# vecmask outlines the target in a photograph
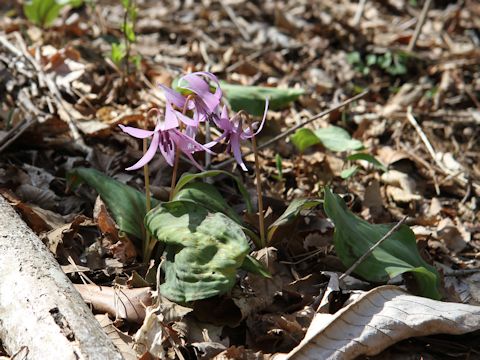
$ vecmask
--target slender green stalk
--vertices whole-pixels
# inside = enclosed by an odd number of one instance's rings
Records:
[[[146,209],[147,214],[151,209],[150,185],[149,174],[149,168],[148,163],[143,166],[145,187]],[[145,228],[145,239],[143,251],[143,258],[144,262],[148,262],[150,258],[152,250],[155,245],[155,241],[151,241],[150,234]],[[157,112],[157,109],[151,109],[147,114],[145,121],[144,127],[147,131],[148,127],[148,121],[150,116],[153,112],[151,111]],[[147,152],[148,147],[148,143],[146,137],[143,141],[143,155]]]
[[[264,221],[263,200],[261,180],[260,173],[260,166],[259,161],[258,150],[255,136],[253,127],[248,113],[241,111],[242,115],[244,115],[247,119],[247,124],[249,127],[252,134],[251,143],[252,141],[252,151],[254,155],[255,159],[255,165],[256,187],[258,203],[259,229],[260,235],[260,243],[263,249],[266,247],[265,228]]]

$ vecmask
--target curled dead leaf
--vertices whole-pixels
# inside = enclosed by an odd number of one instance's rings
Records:
[[[313,320],[302,343],[288,354],[278,355],[274,359],[354,359],[361,355],[372,356],[377,354],[389,346],[406,338],[436,334],[463,334],[475,331],[480,329],[480,307],[455,303],[448,303],[410,295],[399,287],[386,285],[363,293],[335,314],[317,314]]]
[[[151,290],[149,287],[132,289],[117,287],[119,288],[112,287],[100,286],[88,284],[75,284],[76,289],[80,292],[85,302],[91,304],[95,312],[103,313],[107,313],[111,316],[117,319],[124,319],[129,322],[138,323],[142,323],[145,318],[145,308],[151,304],[152,298]]]

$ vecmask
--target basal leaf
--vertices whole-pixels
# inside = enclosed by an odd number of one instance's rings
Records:
[[[437,271],[423,260],[418,252],[414,234],[408,226],[403,225],[378,247],[372,253],[365,261],[358,266],[354,272],[369,281],[376,282],[384,282],[403,273],[410,272],[416,281],[421,295],[436,299],[441,297],[438,289],[439,277]],[[353,214],[338,195],[332,193],[330,189],[326,188],[324,206],[325,211],[335,224],[334,243],[336,252],[345,266],[349,267],[392,228],[392,224],[371,224]]]
[[[255,86],[249,86],[230,84],[222,81],[220,85],[225,94],[226,97],[231,106],[233,111],[237,111],[244,110],[253,115],[258,116],[262,116],[265,108],[265,99],[269,98],[269,108],[273,110],[278,110],[285,107],[291,102],[295,101],[304,93],[303,89],[290,88],[286,89]]]
[[[308,148],[317,144],[321,143],[320,139],[318,138],[312,130],[305,128],[301,128],[296,131],[290,138],[291,142],[297,147],[300,152],[304,152]]]
[[[174,192],[174,196],[187,184],[192,181],[220,175],[220,174],[229,176],[235,181],[240,193],[244,199],[247,209],[248,213],[253,213],[253,207],[251,199],[246,189],[239,178],[226,171],[220,170],[209,170],[198,173],[190,174],[192,173],[186,173],[182,174],[175,187]]]
[[[216,187],[210,184],[201,182],[190,182],[182,187],[181,190],[176,193],[173,200],[181,200],[194,202],[212,212],[221,212],[225,214],[240,225],[242,222],[241,218],[225,200]]]
[[[97,191],[115,220],[120,230],[134,236],[139,239],[145,239],[144,220],[146,213],[145,194],[94,169],[88,168],[75,168],[69,172],[67,177],[70,187],[74,188],[84,181]],[[152,198],[152,206],[156,206],[159,202]]]
[[[363,153],[356,153],[348,156],[346,159],[351,161],[362,160],[366,161],[370,163],[375,167],[385,172],[388,171],[387,167],[383,164],[371,154]]]
[[[317,129],[314,133],[319,138],[321,142],[327,149],[340,152],[344,151],[353,150],[357,150],[363,148],[363,144],[358,140],[352,139],[350,135],[347,131],[342,128],[335,126],[329,126],[329,127]]]
[[[222,213],[211,213],[206,209],[190,201],[174,201],[161,204],[147,214],[145,222],[147,228],[155,238],[166,244],[165,252],[166,260],[164,264],[165,276],[165,283],[161,285],[161,293],[172,301],[179,302],[188,302],[210,297],[228,292],[234,285],[236,277],[236,272],[242,265],[249,251],[247,239],[240,226],[235,222]]]
[[[274,234],[279,227],[292,223],[299,215],[302,210],[306,210],[314,207],[322,203],[322,200],[310,199],[294,199],[289,205],[285,211],[274,223],[269,226],[267,234],[267,240],[270,242]]]

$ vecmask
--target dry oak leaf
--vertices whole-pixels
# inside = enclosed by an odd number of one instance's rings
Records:
[[[306,359],[345,360],[354,359],[361,355],[372,356],[379,353],[391,345],[404,339],[435,334],[448,334],[457,335],[472,332],[480,329],[480,307],[464,304],[443,302],[410,295],[399,287],[387,285],[379,287],[362,294],[354,301],[334,314],[317,314],[313,320],[304,339],[300,344],[288,354],[278,354],[273,359]]]

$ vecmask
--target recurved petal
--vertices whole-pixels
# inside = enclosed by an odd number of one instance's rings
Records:
[[[205,151],[211,154],[216,154],[205,146],[199,143],[190,137],[174,129],[170,133],[172,139],[175,143],[180,149],[180,150],[186,154],[191,153],[198,151]]]
[[[125,169],[128,170],[134,170],[138,169],[142,167],[150,161],[154,156],[159,143],[159,138],[160,134],[156,131],[155,133],[149,147],[147,151],[144,155],[138,162],[131,166]]]
[[[171,104],[167,102],[166,104],[165,115],[165,120],[163,123],[159,122],[159,128],[164,131],[167,130],[178,127],[179,123],[175,111],[171,105]]]
[[[263,118],[258,129],[253,134],[253,135],[251,134],[250,129],[247,129],[244,134],[243,137],[246,138],[250,138],[253,136],[254,136],[258,135],[263,128],[266,118],[268,110],[269,102],[269,100],[270,99],[266,98],[265,103],[265,108]]]
[[[164,92],[166,98],[169,103],[173,104],[179,108],[183,108],[185,103],[186,99],[183,95],[177,92],[172,89],[161,84],[159,86]]]
[[[239,137],[237,134],[233,134],[230,140],[230,147],[236,161],[242,169],[243,171],[247,171],[247,169],[243,161],[241,151]]]
[[[201,99],[208,109],[208,111],[213,112],[219,104],[222,96],[222,92],[219,84],[217,78],[213,74],[206,72],[196,72],[183,76],[180,81],[184,80],[189,84],[183,87],[195,93]],[[210,87],[208,83],[201,75],[205,76],[216,82],[217,87],[215,92],[213,95],[210,91]]]
[[[194,127],[198,127],[199,125],[199,121],[194,118],[194,119],[191,118],[185,115],[178,111],[174,110],[173,111],[175,112],[175,116],[182,122],[186,125],[189,126]]]
[[[122,131],[134,137],[142,139],[152,136],[154,133],[154,131],[151,131],[122,125],[119,125]]]

